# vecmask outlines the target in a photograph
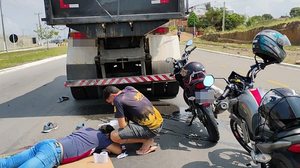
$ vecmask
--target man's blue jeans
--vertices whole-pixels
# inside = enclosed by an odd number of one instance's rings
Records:
[[[18,167],[23,168],[52,168],[56,165],[59,165],[60,161],[61,153],[61,148],[57,145],[57,141],[53,139],[48,139],[50,140],[45,140],[38,143],[29,149],[26,150],[20,153],[13,155],[9,157],[0,159],[0,168],[14,168]]]

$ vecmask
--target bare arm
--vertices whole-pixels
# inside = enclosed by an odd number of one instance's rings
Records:
[[[120,154],[122,151],[120,145],[116,143],[113,143],[106,148],[109,152],[111,152],[115,154]]]
[[[121,118],[118,118],[118,123],[120,128],[124,128],[128,125],[127,124],[125,117]]]

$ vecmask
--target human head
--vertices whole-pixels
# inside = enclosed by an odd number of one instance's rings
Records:
[[[120,92],[120,89],[116,88],[118,87],[112,86],[107,86],[103,91],[103,97],[106,102],[110,104],[112,104],[115,96]]]
[[[115,130],[111,125],[107,124],[108,125],[102,125],[98,130],[105,134],[109,134],[114,130]]]
[[[286,56],[286,52],[285,52],[283,47],[286,46],[291,45],[290,41],[289,40],[286,35],[284,35],[277,31],[268,29],[269,30],[264,30],[258,33],[254,38],[252,43],[253,45],[252,49],[254,54],[260,57],[264,60],[265,63],[280,63],[284,60]]]

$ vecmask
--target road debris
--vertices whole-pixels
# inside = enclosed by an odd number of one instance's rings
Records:
[[[59,97],[58,101],[57,99],[57,103],[61,103],[61,102],[69,100],[69,97],[63,96],[61,97]]]
[[[43,126],[43,130],[42,133],[48,133],[53,130],[58,128],[58,125],[55,123],[49,122]]]

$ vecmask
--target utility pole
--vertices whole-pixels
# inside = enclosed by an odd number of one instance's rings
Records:
[[[36,13],[33,14],[38,16],[38,21],[37,32],[41,31],[42,28],[41,25],[40,13],[41,14],[40,12]],[[38,43],[39,46],[40,44],[41,39],[39,37],[39,33],[37,33],[38,37],[37,35]]]
[[[1,14],[2,28],[3,33],[4,47],[5,51],[8,52],[7,47],[6,37],[5,32],[4,22],[3,17],[2,4],[2,0],[0,0],[0,6]]]
[[[196,18],[194,18],[193,33],[193,39],[195,36],[195,22]]]
[[[38,19],[39,29],[41,29],[41,23],[40,14],[43,14],[39,12],[34,14],[38,16]]]
[[[223,13],[222,26],[222,32],[226,31],[225,30],[225,13],[226,9],[225,5],[225,1],[224,0]]]

